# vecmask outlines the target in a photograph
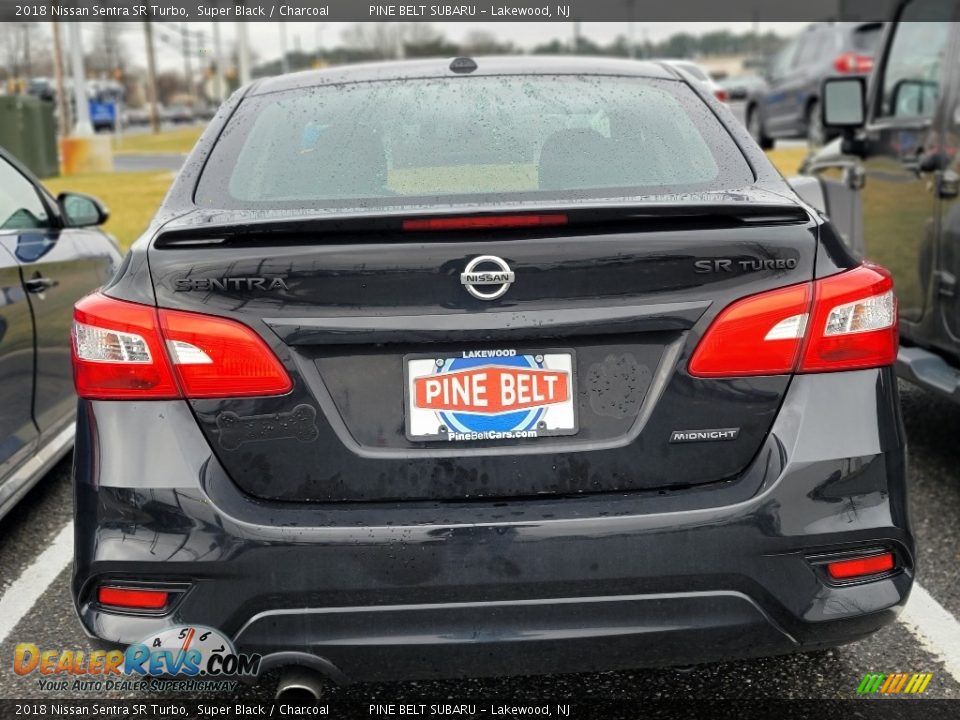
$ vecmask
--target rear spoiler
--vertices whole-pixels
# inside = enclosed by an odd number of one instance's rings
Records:
[[[154,247],[283,245],[347,242],[394,242],[398,240],[453,241],[476,236],[480,233],[521,237],[564,236],[604,233],[612,233],[797,224],[809,222],[807,210],[795,204],[732,202],[699,204],[675,203],[637,206],[586,208],[538,208],[534,210],[499,210],[495,212],[466,211],[429,213],[421,210],[376,215],[364,213],[323,217],[314,215],[288,216],[250,220],[248,213],[237,213],[230,222],[199,223],[177,227],[181,219],[161,231],[154,240]],[[230,219],[231,212],[222,215]]]

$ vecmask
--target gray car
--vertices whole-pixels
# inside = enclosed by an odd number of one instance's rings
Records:
[[[876,22],[862,23],[839,22],[813,24],[793,38],[773,57],[766,71],[767,88],[747,105],[746,122],[752,135],[765,150],[771,148],[775,139],[806,138],[813,147],[821,145],[829,138],[820,121],[820,89],[825,78],[835,76],[866,76],[873,68],[873,56],[879,42],[883,24]]]

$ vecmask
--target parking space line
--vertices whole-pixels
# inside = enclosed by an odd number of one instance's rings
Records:
[[[934,599],[919,583],[914,583],[908,603],[898,619],[927,651],[940,660],[956,681],[960,682],[960,624],[954,616]]]
[[[66,566],[70,563],[73,557],[73,521],[66,524],[51,542],[6,590],[0,599],[0,642],[3,642],[20,621],[31,609]]]

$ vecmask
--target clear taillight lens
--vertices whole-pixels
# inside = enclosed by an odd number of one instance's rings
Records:
[[[894,295],[892,289],[882,294],[838,306],[832,309],[827,319],[824,335],[830,336],[879,330],[892,326],[896,320]]]
[[[152,359],[149,348],[144,338],[136,334],[101,328],[77,322],[74,326],[74,338],[76,357],[86,361],[111,363],[151,363]]]

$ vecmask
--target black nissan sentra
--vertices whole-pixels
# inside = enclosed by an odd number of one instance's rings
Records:
[[[213,627],[242,652],[262,655],[260,670],[282,667],[339,681],[563,672],[699,662],[820,649],[863,638],[894,619],[910,591],[915,557],[905,498],[905,450],[893,364],[897,350],[897,306],[888,272],[852,257],[831,225],[799,197],[725,108],[670,68],[653,63],[562,58],[460,58],[345,67],[257,81],[232,96],[202,136],[153,221],[107,287],[76,304],[73,343],[77,393],[75,602],[86,632],[107,643],[180,644]]]

